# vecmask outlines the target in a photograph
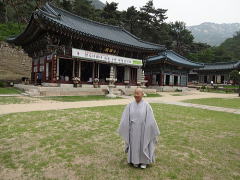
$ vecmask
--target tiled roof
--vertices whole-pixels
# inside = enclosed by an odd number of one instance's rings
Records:
[[[163,61],[167,61],[169,62],[180,66],[184,66],[192,68],[196,68],[203,67],[203,64],[198,63],[194,62],[193,62],[182,56],[171,50],[168,50],[164,51],[160,53],[159,54],[159,55],[151,57],[146,60],[149,62]]]
[[[62,9],[56,7],[50,4],[46,3],[42,8],[38,9],[33,13],[32,18],[40,19],[44,22],[48,24],[48,23],[57,27],[57,28],[67,30],[68,32],[77,33],[82,36],[90,37],[92,38],[101,40],[116,44],[132,47],[151,50],[160,50],[164,49],[164,46],[147,42],[146,42],[135,36],[121,27],[109,25],[93,21],[73,14],[69,12]],[[20,35],[24,36],[25,32],[14,38],[9,38],[9,41],[14,43],[14,41],[19,43],[18,38],[22,39]],[[27,28],[25,31],[29,30]],[[31,19],[30,22],[31,24]]]
[[[240,69],[240,61],[234,61],[230,62],[224,62],[212,63],[208,63],[204,64],[204,67],[197,69],[201,71],[208,70],[223,70],[236,69]]]

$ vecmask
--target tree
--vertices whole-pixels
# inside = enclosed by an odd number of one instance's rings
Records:
[[[190,47],[193,42],[194,37],[193,36],[190,31],[186,29],[186,24],[183,22],[176,21],[175,23],[170,23],[171,30],[170,34],[172,35],[173,41],[172,48],[177,52],[182,55],[186,55],[190,51]]]
[[[240,32],[236,32],[236,33],[233,37],[226,40],[219,46],[217,47],[209,47],[206,49],[200,49],[196,51],[196,50],[191,49],[190,53],[188,54],[188,58],[189,58],[195,61],[210,62],[225,62],[229,61],[238,60],[240,56]]]
[[[135,8],[137,7],[132,6],[128,8],[127,11],[123,11],[122,13],[122,17],[124,25],[125,28],[133,34],[137,34],[137,30],[139,17],[139,13],[137,9]]]
[[[163,9],[155,9],[154,5],[152,0],[149,0],[144,6],[140,8],[140,10],[135,17],[137,18],[135,25],[133,27],[135,28],[131,31],[136,33],[134,34],[136,35],[144,40],[149,41],[155,43],[168,45],[171,44],[171,38],[169,35],[169,26],[165,23],[164,22],[165,19],[167,19],[166,14],[167,10]]]
[[[62,0],[64,1],[60,2],[60,6],[66,10],[71,12],[72,10],[72,5],[71,1],[67,0]],[[76,2],[76,1],[75,0],[75,2]]]
[[[142,20],[146,22],[148,24],[160,24],[164,22],[164,20],[166,20],[167,19],[166,14],[167,10],[165,9],[160,9],[162,8],[155,9],[154,5],[153,4],[153,0],[149,0],[144,6],[140,8],[140,12],[142,17]]]
[[[112,2],[110,3],[106,2],[106,5],[103,10],[101,14],[101,16],[104,22],[108,24],[114,25],[118,25],[118,26],[122,24],[121,21],[121,14],[118,10],[117,12],[118,4],[119,3]]]
[[[240,86],[239,82],[240,84],[240,76],[239,71],[235,70],[234,70],[230,72],[230,79],[234,81],[233,82],[234,84],[238,83]]]
[[[75,0],[73,4],[73,13],[85,18],[92,18],[93,15],[94,17],[94,9],[92,5],[91,6],[91,1],[85,0]]]
[[[6,17],[7,19],[6,12],[6,6],[3,0],[0,0],[0,23],[4,23],[8,21],[7,20]]]

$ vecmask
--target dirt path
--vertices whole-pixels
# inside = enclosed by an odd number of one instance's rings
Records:
[[[125,105],[132,101],[134,97],[129,97],[125,99],[100,100],[96,101],[90,101],[68,102],[61,102],[44,100],[40,100],[33,103],[27,104],[14,104],[0,105],[0,114],[6,114],[20,112],[40,111],[51,110],[65,109],[74,108],[91,107],[102,106],[121,105]],[[193,90],[186,92],[182,93],[174,92],[168,93],[170,92],[165,92],[159,93],[163,96],[162,97],[158,97],[150,98],[146,97],[145,100],[151,103],[163,103],[170,104],[183,105],[187,106],[186,104],[191,104],[189,103],[182,103],[184,102],[178,103],[181,101],[189,99],[210,98],[218,97],[219,98],[237,98],[237,94],[227,94],[209,93],[205,93]],[[228,112],[233,112],[234,114],[235,110],[238,114],[238,109],[224,108],[220,108],[220,107],[216,110]],[[197,105],[195,106],[199,108],[210,109],[214,106],[209,106],[209,108],[206,107],[208,106],[202,105]],[[188,106],[193,106],[194,105],[190,105]]]

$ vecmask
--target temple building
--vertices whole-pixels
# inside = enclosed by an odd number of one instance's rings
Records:
[[[133,86],[139,85],[144,82],[144,75],[142,70],[143,60],[150,56],[155,55],[164,50],[164,46],[143,41],[130,33],[121,27],[104,24],[80,17],[57,7],[51,4],[47,3],[42,7],[33,12],[28,25],[23,33],[17,36],[8,39],[8,42],[17,46],[21,46],[24,50],[32,59],[32,68],[31,81],[34,85],[39,78],[45,86],[51,86],[65,84],[73,84],[74,81],[78,80],[79,84],[92,86],[97,84],[99,86],[108,84],[110,80],[114,81],[114,85]]]
[[[188,83],[188,75],[191,70],[203,67],[203,65],[199,63],[193,62],[171,50],[167,50],[159,53],[158,55],[154,56],[148,58],[146,64],[145,62],[144,70],[148,81],[147,85],[151,87],[154,87],[158,89],[158,87],[171,86],[179,86],[186,87]]]
[[[236,70],[240,71],[240,61],[234,61],[232,62],[222,62],[216,63],[206,64],[205,63],[203,67],[195,70],[198,74],[198,82],[201,83],[211,83],[212,80],[214,82],[212,83],[220,84],[224,84],[229,83],[230,77],[230,73],[232,70]]]

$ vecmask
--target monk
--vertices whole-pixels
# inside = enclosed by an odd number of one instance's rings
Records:
[[[136,88],[134,94],[135,100],[130,103],[126,106],[122,116],[118,131],[120,136],[122,137],[125,142],[125,152],[128,154],[127,161],[135,167],[139,167],[145,169],[147,165],[155,161],[154,150],[155,150],[156,138],[160,133],[158,126],[155,120],[153,112],[151,106],[145,101],[142,98],[144,94],[142,88]]]

